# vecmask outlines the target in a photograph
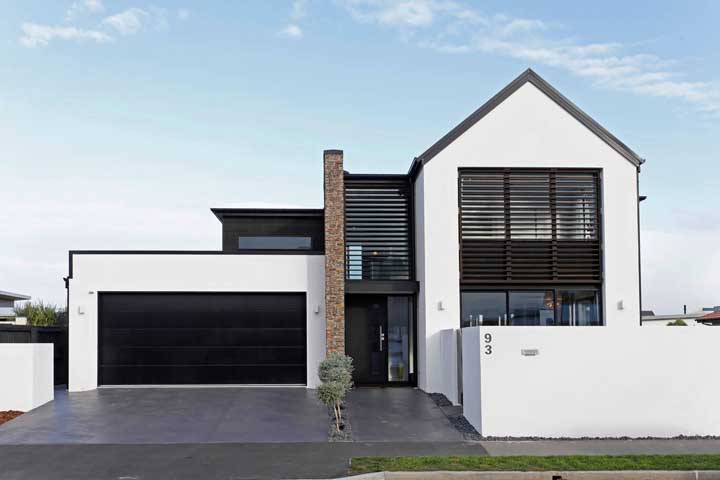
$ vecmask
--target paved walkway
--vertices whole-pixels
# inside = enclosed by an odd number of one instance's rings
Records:
[[[317,443],[269,444],[119,445],[37,445],[30,448],[23,446],[0,446],[0,480],[53,478],[59,480],[116,480],[120,478],[137,480],[258,479],[284,479],[331,478],[343,476],[347,473],[350,458],[354,456],[458,455],[485,454],[481,445],[445,442],[433,443],[410,442],[396,443]]]
[[[371,442],[376,441],[398,442],[402,441],[415,442],[462,442],[463,437],[450,423],[440,408],[436,406],[430,397],[420,390],[411,388],[389,388],[361,388],[351,391],[348,397],[348,402],[353,439],[357,441]]]
[[[631,441],[595,440],[589,441],[493,442],[394,442],[229,444],[103,445],[36,445],[31,448],[24,446],[0,446],[0,479],[5,480],[45,478],[82,480],[129,479],[139,480],[192,479],[233,479],[333,478],[346,474],[350,457],[362,456],[454,455],[519,454],[548,455],[575,454],[631,454],[716,453],[720,451],[720,440],[635,440]]]

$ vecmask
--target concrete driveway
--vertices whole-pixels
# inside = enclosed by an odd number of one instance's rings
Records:
[[[94,444],[189,443],[326,442],[329,422],[326,408],[315,398],[315,391],[302,388],[274,388],[160,388],[100,389],[88,392],[70,393],[56,389],[55,400],[0,426],[0,445],[21,444]]]

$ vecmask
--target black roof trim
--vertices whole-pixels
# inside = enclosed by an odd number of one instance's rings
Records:
[[[381,174],[359,173],[354,173],[344,172],[344,176],[352,179],[363,180],[361,179],[380,180],[401,180],[408,179],[409,175],[407,174]]]
[[[509,84],[419,156],[414,159],[408,174],[415,178],[424,164],[428,162],[439,153],[505,100],[526,83],[531,83],[586,127],[638,168],[645,161],[626,145],[618,139],[558,91],[531,69],[527,70]]]
[[[250,217],[291,217],[295,218],[302,217],[321,217],[325,214],[323,209],[283,208],[211,208],[212,213],[221,221],[225,218]]]

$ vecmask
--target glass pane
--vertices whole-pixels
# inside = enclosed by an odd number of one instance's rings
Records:
[[[558,312],[560,325],[595,326],[600,325],[599,304],[597,291],[591,290],[558,290]]]
[[[558,173],[556,177],[557,204],[556,209],[556,233],[558,239],[588,240],[597,238],[597,191],[595,174],[589,173]]]
[[[461,321],[461,326],[466,327],[480,325],[503,325],[506,317],[506,292],[486,292],[466,291],[461,293],[461,302],[462,306]]]
[[[311,237],[301,236],[240,236],[238,239],[238,248],[242,250],[244,249],[251,250],[284,250],[307,249],[311,249],[311,245],[312,241]]]
[[[510,239],[516,239],[547,240],[552,239],[552,225],[550,191],[550,178],[549,173],[518,173],[510,173],[510,194],[509,198],[510,232]]]
[[[509,316],[508,325],[535,326],[550,326],[555,324],[554,319],[554,293],[551,289],[547,291],[533,291],[521,292],[513,291],[509,292]]]
[[[390,296],[388,299],[388,330],[387,334],[388,364],[388,380],[392,382],[405,382],[409,381],[410,363],[409,356],[411,339],[410,334],[410,299],[407,297],[400,297]]]

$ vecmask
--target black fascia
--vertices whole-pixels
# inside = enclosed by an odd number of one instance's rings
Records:
[[[626,145],[608,131],[531,69],[528,69],[519,76],[430,147],[424,152],[413,160],[408,173],[414,181],[423,166],[519,89],[527,83],[531,83],[582,124],[625,158],[638,168],[646,161],[638,155]]]

